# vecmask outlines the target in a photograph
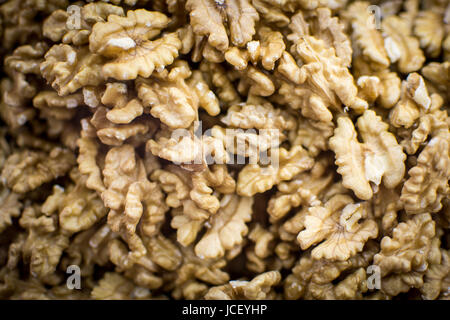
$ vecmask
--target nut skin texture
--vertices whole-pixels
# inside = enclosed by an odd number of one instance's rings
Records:
[[[373,111],[369,110],[357,120],[357,125],[364,143],[362,144],[357,141],[356,132],[351,121],[347,118],[338,118],[338,126],[335,130],[335,134],[330,140],[330,148],[336,152],[336,163],[339,167],[337,171],[343,176],[343,184],[354,191],[359,198],[364,200],[368,200],[373,197],[373,192],[369,182],[379,185],[383,175],[383,184],[389,188],[393,188],[399,184],[404,174],[405,168],[403,162],[406,157],[401,147],[397,142],[394,135],[387,131],[388,127]],[[358,170],[352,174],[350,170]]]
[[[449,7],[446,1],[268,0],[123,0],[70,2],[66,0],[3,0],[0,5],[0,71],[0,299],[132,299],[223,300],[310,299],[449,299],[450,181],[449,83],[450,51]],[[81,271],[81,290],[70,290],[66,284],[68,268],[76,265]],[[382,7],[383,18],[378,24],[369,8],[373,3]],[[379,266],[381,282],[378,290],[369,289],[373,276]]]
[[[169,34],[153,41],[149,40],[159,35],[161,29],[165,28],[168,24],[169,20],[164,14],[157,12],[150,12],[143,9],[139,9],[134,11],[128,11],[126,18],[121,16],[113,15],[108,15],[108,22],[99,22],[94,25],[91,35],[89,37],[89,48],[91,52],[97,53],[114,60],[105,64],[102,69],[102,72],[105,77],[110,77],[120,80],[134,80],[137,76],[148,77],[151,75],[155,68],[160,68],[172,63],[178,55],[178,51],[181,47],[181,43],[176,34]]]

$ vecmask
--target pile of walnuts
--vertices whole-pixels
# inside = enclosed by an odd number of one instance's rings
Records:
[[[340,0],[112,0],[70,2],[66,0],[9,0],[0,5],[1,68],[0,96],[0,299],[450,299],[450,116],[450,5],[447,0],[384,0],[367,2]],[[79,287],[69,283],[70,269],[80,274]]]

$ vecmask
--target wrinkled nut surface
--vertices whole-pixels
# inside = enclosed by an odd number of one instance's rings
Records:
[[[0,299],[215,299],[450,299],[450,90],[450,7],[447,0],[370,1],[246,0],[140,0],[82,1],[3,0],[0,5],[1,70],[0,85]],[[71,290],[65,283],[73,265],[81,269],[81,290]],[[373,12],[381,8],[381,21]]]
[[[379,187],[382,179],[384,185],[388,188],[394,188],[399,184],[404,175],[405,170],[404,161],[406,157],[402,150],[402,148],[397,142],[394,135],[388,131],[388,125],[382,121],[380,117],[372,110],[367,110],[357,121],[357,126],[361,135],[363,143],[358,142],[357,135],[352,121],[348,118],[342,117],[338,119],[338,126],[335,130],[334,136],[329,140],[331,149],[335,152],[336,156],[337,172],[341,174],[343,178],[343,185],[348,188],[354,191],[359,198],[364,200],[368,200],[374,196],[370,182]]]

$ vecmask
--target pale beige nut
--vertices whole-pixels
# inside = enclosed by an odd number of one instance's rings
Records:
[[[245,265],[248,270],[255,273],[262,273],[268,270],[269,270],[270,267],[266,261],[268,259],[263,259],[257,256],[253,250],[252,251],[253,247],[248,247],[246,251],[245,250],[246,261],[246,265]]]
[[[384,38],[384,46],[389,57],[391,64],[396,63],[400,72],[405,73],[413,72],[419,70],[422,66],[425,60],[424,54],[420,48],[419,40],[412,35],[412,27],[410,22],[405,16],[401,17],[397,16],[390,16],[382,21],[381,27],[385,35]]]
[[[295,137],[290,136],[289,139],[293,145],[302,145],[308,151],[311,156],[316,156],[322,151],[324,151],[328,149],[329,138],[333,135],[334,129],[334,124],[331,122],[314,121],[314,120],[302,117],[297,118],[298,127]]]
[[[52,195],[48,197],[42,206],[42,210],[46,215],[50,215],[56,211],[59,215],[59,224],[61,229],[70,233],[75,233],[90,228],[103,217],[106,216],[107,211],[101,199],[96,192],[88,189],[85,186],[86,177],[75,171],[71,171],[71,178],[75,181],[75,185],[71,185],[65,189],[57,185],[54,186]]]
[[[282,82],[279,92],[284,103],[286,103],[294,109],[301,109],[303,115],[314,120],[324,121],[327,122],[332,120],[333,116],[329,108],[339,111],[342,111],[342,104],[360,113],[368,107],[367,102],[357,97],[357,88],[351,75],[346,67],[342,67],[342,62],[340,58],[336,56],[334,48],[327,48],[325,41],[309,36],[305,36],[298,41],[292,48],[304,63],[300,70],[295,72],[298,76],[290,79],[297,81],[293,83]],[[286,54],[286,63],[297,69],[292,60]],[[280,63],[279,68],[287,68]]]
[[[157,235],[150,238],[146,241],[146,245],[149,249],[149,254],[151,259],[155,264],[164,269],[170,271],[176,270],[180,265],[182,263],[183,257],[178,246],[177,246],[175,242],[161,235]]]
[[[352,32],[351,34],[353,43],[357,45],[364,59],[375,69],[383,69],[389,66],[390,63],[388,55],[383,42],[383,38],[380,32],[369,22],[374,20],[368,9],[371,3],[363,1],[358,1],[349,5],[342,14],[344,19],[352,26]]]
[[[103,87],[101,86],[84,86],[82,90],[82,92],[84,100],[85,105],[90,107],[91,108],[96,108],[100,106],[101,102],[101,97],[104,92]]]
[[[79,149],[79,153],[77,159],[78,167],[81,173],[87,176],[86,185],[87,188],[95,190],[100,193],[105,190],[105,186],[104,186],[100,168],[97,163],[97,158],[99,151],[99,145],[97,141],[91,137],[89,137],[85,130],[82,130],[81,137],[77,141],[77,145]]]
[[[436,87],[438,93],[440,93],[443,98],[447,98],[448,102],[450,96],[447,88],[450,87],[450,61],[440,63],[432,62],[428,64],[422,68],[421,72],[424,78],[429,81],[432,85]],[[427,83],[427,87],[429,87],[429,83]]]
[[[14,138],[17,144],[21,148],[30,148],[48,152],[57,146],[57,144],[53,143],[45,138],[47,137],[41,138],[43,137],[37,137],[34,132],[31,131],[24,128],[21,128],[24,130],[17,130],[14,134]]]
[[[188,83],[191,88],[193,88],[198,97],[199,102],[199,106],[206,110],[209,115],[213,116],[217,116],[220,112],[220,108],[219,101],[214,92],[210,90],[209,86],[206,82],[201,72],[196,70],[192,74],[192,76],[188,79]]]
[[[401,94],[401,81],[397,73],[391,72],[387,70],[382,70],[377,73],[377,77],[381,80],[381,86],[379,89],[379,95],[378,100],[382,107],[387,108],[392,108],[399,99]]]
[[[245,45],[250,40],[254,33],[254,27],[259,18],[257,11],[252,6],[250,1],[246,0],[225,0],[226,6],[225,10],[227,14],[229,26],[231,42],[235,45],[240,46]]]
[[[406,273],[394,274],[393,275],[382,278],[381,283],[382,283],[381,288],[383,293],[389,297],[393,297],[398,295],[401,293],[405,293],[414,288],[419,288],[423,286],[423,273],[419,272],[410,272]]]
[[[380,86],[380,80],[378,77],[374,76],[362,76],[357,79],[358,92],[358,96],[365,100],[366,101],[370,104],[374,104],[372,103],[377,99],[380,94],[381,89]]]
[[[217,3],[213,1],[205,1],[191,0],[186,2],[186,8],[190,13],[190,17],[192,20],[193,31],[200,36],[207,36],[210,44],[220,50],[224,50],[228,48],[229,42],[226,30],[223,24],[221,12],[225,9],[220,7],[220,5],[226,6],[224,2]]]
[[[325,82],[322,86],[328,86],[329,88],[342,103],[358,112],[367,108],[367,103],[361,100],[356,96],[357,90],[352,77],[345,67],[341,67],[341,59],[336,54],[335,50],[331,49],[327,49],[324,41],[319,41],[312,37],[305,37],[303,41],[298,42],[296,45],[296,52],[305,63],[307,70],[309,69],[310,73],[313,74],[317,72],[320,77],[323,77]],[[314,70],[317,68],[314,64],[318,59],[321,67],[318,71]],[[326,92],[329,90],[321,89]],[[323,94],[320,95],[323,99]]]
[[[144,118],[139,118],[127,124],[114,124],[107,119],[108,110],[104,107],[99,107],[90,120],[90,122],[97,130],[96,134],[97,136],[103,144],[114,146],[119,146],[126,142],[132,143],[132,140],[136,138],[139,143],[139,137],[144,137],[149,138],[157,128],[157,124],[154,119]]]
[[[232,127],[246,129],[273,129],[290,130],[294,129],[296,125],[294,117],[290,114],[282,109],[274,108],[272,104],[267,102],[260,104],[254,104],[234,105],[227,109],[226,115],[220,121],[229,127]]]
[[[435,224],[429,213],[424,213],[416,215],[401,223],[393,230],[392,237],[385,236],[381,241],[381,251],[374,256],[374,264],[380,267],[382,277],[392,272],[424,271],[427,267],[427,258],[431,245],[432,240],[435,235]]]
[[[268,271],[257,276],[250,281],[238,280],[234,280],[225,285],[211,288],[205,296],[206,299],[211,300],[227,300],[238,299],[261,300],[274,298],[275,294],[273,287],[277,285],[281,280],[281,274],[277,271]]]
[[[24,232],[19,234],[13,238],[8,248],[7,256],[5,260],[7,268],[13,270],[19,263],[22,257],[22,248],[24,243],[25,243],[27,236]],[[26,210],[29,210],[27,206]]]
[[[116,15],[108,15],[108,22],[99,22],[95,24],[89,37],[89,49],[93,52],[98,53],[113,60],[107,63],[102,66],[102,73],[105,78],[110,77],[120,80],[132,80],[137,78],[137,76],[148,77],[152,74],[155,69],[163,68],[172,63],[178,55],[178,51],[181,47],[181,43],[176,33],[167,34],[155,40],[150,40],[159,35],[160,31],[168,25],[169,20],[163,13],[148,11],[144,9],[133,10],[127,11],[127,17],[123,17]]]
[[[195,241],[198,234],[202,229],[204,225],[206,220],[209,218],[210,214],[208,211],[201,209],[191,200],[188,199],[183,201],[182,208],[173,209],[172,212],[173,217],[171,221],[171,227],[177,230],[177,241],[184,246],[188,246]]]
[[[145,170],[141,159],[137,158],[133,147],[129,145],[123,145],[123,146],[110,149],[105,159],[105,166],[103,170],[104,182],[106,189],[102,194],[102,198],[104,201],[106,206],[112,209],[119,209],[125,202],[126,195],[124,193],[131,183],[141,179],[145,179]]]
[[[168,131],[163,133],[156,141],[152,139],[147,142],[146,148],[154,155],[180,165],[185,169],[192,171],[202,171],[207,163],[206,157],[211,156],[215,164],[224,164],[228,162],[229,156],[225,148],[224,141],[216,136],[206,135],[199,137],[193,133],[193,126],[187,131],[176,131],[172,132]]]
[[[431,98],[432,102],[430,108],[427,113],[421,115],[416,123],[412,127],[407,129],[403,128],[399,128],[397,131],[397,135],[403,139],[400,143],[408,154],[415,154],[420,147],[425,144],[428,138],[436,136],[442,133],[448,132],[449,124],[447,123],[448,115],[446,111],[440,109],[443,102],[439,95],[432,94]]]
[[[259,40],[254,40],[246,43],[246,50],[235,47],[229,48],[225,53],[225,60],[232,65],[238,70],[244,70],[247,66],[250,60],[255,66],[260,60],[263,68],[270,71],[275,69],[275,62],[280,59],[286,47],[283,38],[283,36],[280,32],[274,31],[266,27],[258,29]]]
[[[273,1],[261,0],[253,0],[252,4],[259,14],[263,21],[268,22],[266,23],[272,24],[278,27],[283,27],[289,24],[290,19],[287,13],[283,12],[283,8],[281,7],[281,3]],[[287,4],[291,12],[295,10],[295,2],[289,1]]]
[[[403,204],[400,200],[400,194],[394,190],[381,186],[378,191],[371,200],[373,211],[373,216],[379,220],[380,234],[387,235],[391,232],[393,228],[397,226],[398,222],[398,216],[403,208]]]
[[[237,162],[241,164],[247,163],[243,158],[249,158],[248,163],[255,164],[260,162],[269,163],[269,152],[277,152],[277,148],[286,138],[284,134],[277,129],[260,129],[259,132],[252,128],[245,131],[240,128],[234,129],[225,129],[215,125],[211,130],[212,137],[222,142],[227,152],[238,156]]]
[[[76,91],[84,86],[91,85],[95,86],[100,84],[104,79],[101,70],[104,59],[99,55],[90,53],[87,47],[75,48],[65,44],[59,44],[52,47],[45,55],[45,59],[40,65],[40,70],[42,75],[51,86],[57,91],[60,97]]]
[[[225,195],[221,201],[221,208],[211,219],[211,227],[195,246],[195,252],[197,256],[207,258],[219,258],[224,256],[226,250],[230,250],[243,241],[243,237],[247,234],[248,230],[246,223],[251,220],[253,199],[248,197],[240,197],[236,195]]]
[[[2,185],[0,193],[0,232],[2,232],[10,226],[11,226],[13,222],[13,218],[19,218],[23,204],[19,200],[19,195],[12,192]]]
[[[44,21],[42,27],[44,36],[50,39],[54,42],[60,41],[67,44],[82,45],[89,43],[89,36],[91,33],[93,25],[97,22],[102,22],[106,21],[107,17],[112,14],[122,16],[124,16],[124,12],[123,8],[102,2],[98,2],[96,3],[90,3],[85,5],[79,9],[79,13],[75,9],[69,10],[56,10]],[[79,14],[79,18],[75,15]]]
[[[279,231],[280,237],[283,241],[287,241],[291,242],[295,240],[297,236],[305,227],[304,223],[306,215],[308,214],[309,206],[304,206],[299,210],[294,213],[294,215],[282,223],[278,231]]]
[[[336,163],[338,166],[337,172],[341,174],[343,178],[343,185],[348,188],[352,189],[359,198],[365,200],[372,198],[373,192],[370,182],[378,186],[382,180],[384,185],[389,188],[393,188],[399,184],[405,173],[405,167],[404,163],[406,156],[403,152],[401,147],[397,142],[394,135],[388,131],[388,125],[381,120],[382,119],[369,109],[357,121],[358,128],[364,143],[358,142],[356,131],[350,119],[342,117],[338,118],[338,126],[335,130],[335,134],[330,140],[330,148],[336,153]]]
[[[147,299],[151,297],[150,292],[148,289],[138,287],[131,281],[127,279],[123,276],[117,273],[109,272],[104,274],[104,276],[93,289],[91,293],[91,298],[98,300],[112,300],[135,299]]]
[[[79,107],[84,105],[83,100],[83,96],[79,93],[71,94],[61,97],[54,91],[40,91],[33,99],[33,106],[40,110],[40,117],[54,118],[60,120],[69,120],[74,116],[76,112],[75,108]]]
[[[177,269],[173,275],[176,278],[170,286],[173,290],[171,295],[176,299],[198,299],[203,297],[208,290],[208,286],[205,284],[220,285],[229,281],[229,275],[221,269],[226,265],[225,259],[202,259],[196,256],[192,247],[190,246],[181,249],[183,257],[182,265]]]
[[[233,192],[234,188],[234,181],[230,177],[223,166],[216,166],[211,172],[208,168],[204,173],[191,173],[176,166],[170,165],[163,170],[156,170],[152,173],[151,179],[160,183],[162,188],[166,195],[165,203],[172,208],[176,208],[176,210],[172,210],[173,217],[171,221],[171,227],[177,230],[177,241],[184,246],[191,244],[196,238],[197,234],[202,228],[205,222],[218,208],[219,200],[213,192],[212,186],[223,192]],[[210,210],[208,211],[199,207],[199,205]],[[197,203],[192,200],[191,197],[198,201]],[[217,172],[217,178],[213,175]]]
[[[131,122],[136,118],[143,114],[144,109],[142,103],[138,99],[134,98],[128,98],[128,90],[126,84],[115,82],[117,83],[107,83],[106,88],[101,98],[101,103],[109,107],[113,108],[106,113],[106,118],[113,123],[118,124],[127,124]]]
[[[289,27],[293,33],[286,37],[295,44],[302,36],[311,35],[326,42],[328,46],[335,48],[336,54],[341,60],[343,66],[348,66],[351,64],[352,56],[352,50],[350,40],[344,30],[344,26],[337,17],[333,17],[331,10],[332,5],[329,3],[325,4],[330,8],[322,7],[312,11],[300,11],[293,15]]]
[[[278,64],[277,71],[281,76],[294,83],[298,85],[304,83],[306,79],[307,75],[307,68],[300,68],[293,56],[286,51],[283,52]]]
[[[377,236],[378,230],[376,222],[369,218],[369,209],[366,203],[354,203],[350,197],[343,195],[336,195],[325,203],[323,206],[315,206],[310,208],[308,213],[304,219],[304,223],[305,229],[298,234],[297,239],[304,250],[315,244],[319,244],[311,251],[311,256],[317,260],[322,258],[334,260],[346,260],[362,250],[365,244],[368,240]]]
[[[392,296],[396,296],[402,293],[408,292],[412,288],[421,288],[424,284],[424,276],[426,271],[431,265],[441,264],[442,258],[440,248],[441,243],[439,239],[439,230],[438,228],[436,237],[432,238],[427,248],[419,251],[421,255],[425,252],[425,256],[420,256],[420,258],[415,257],[413,262],[423,258],[423,263],[420,267],[408,272],[395,273],[385,276],[381,279],[381,290],[386,294]]]
[[[20,276],[18,270],[11,270],[4,266],[0,271],[0,276],[2,283],[0,291],[0,295],[2,299],[19,300],[40,300],[63,299],[88,299],[90,296],[84,293],[68,292],[67,286],[55,286],[50,289],[46,288],[46,283],[37,278],[29,277],[25,279]]]
[[[203,36],[207,36],[209,44],[221,51],[225,51],[231,43],[237,46],[243,46],[251,40],[256,31],[255,24],[259,19],[259,15],[248,0],[225,0],[221,1],[207,0],[188,0],[186,3],[186,10],[189,11],[193,31],[198,35]],[[228,27],[230,35],[230,40],[228,39],[227,30],[224,25],[225,19],[228,23]]]
[[[284,241],[295,241],[297,236],[305,227],[305,218],[308,213],[310,207],[315,206],[320,206],[322,202],[326,202],[336,195],[341,195],[347,193],[347,189],[343,187],[341,182],[332,184],[328,186],[328,188],[324,189],[318,200],[313,198],[314,202],[309,205],[302,206],[300,210],[296,211],[293,216],[288,219],[281,224],[278,230],[280,238]],[[277,218],[271,218],[275,220]],[[318,167],[320,168],[320,163]]]
[[[234,86],[231,81],[230,76],[220,64],[207,62],[208,61],[202,61],[200,65],[200,69],[203,73],[203,77],[207,79],[206,80],[209,86],[213,88],[216,95],[219,99],[221,103],[227,104],[231,104],[239,102],[240,98]]]
[[[0,168],[3,168],[5,162],[8,156],[11,154],[12,150],[12,149],[7,139],[7,132],[6,128],[2,128],[4,129],[0,129]]]
[[[192,54],[192,59],[193,61],[197,61],[201,60],[200,54],[200,50],[204,61],[208,61],[214,63],[220,63],[224,61],[225,60],[224,53],[221,51],[212,46],[207,42],[205,37],[194,36],[198,44],[195,46],[195,50]]]
[[[130,145],[122,145],[124,146],[112,148],[105,157],[105,167],[103,170],[104,182],[106,189],[101,196],[105,206],[111,209],[108,215],[108,223],[113,231],[120,233],[132,250],[131,258],[136,259],[145,255],[146,249],[140,237],[136,232],[137,225],[142,219],[143,225],[143,230],[149,234],[153,234],[155,225],[160,223],[164,217],[165,208],[162,194],[157,185],[148,181],[146,175],[145,168],[143,162],[135,153],[134,148]],[[153,193],[151,197],[143,197],[148,193]],[[144,213],[144,206],[142,202],[146,204]]]
[[[389,120],[392,125],[399,128],[401,126],[407,128],[411,127],[415,121],[419,118],[420,114],[429,110],[432,104],[432,100],[428,92],[424,79],[418,73],[412,73],[408,75],[407,79],[402,82],[401,96],[399,101],[391,111],[389,115]]]
[[[146,235],[151,236],[158,232],[159,227],[164,220],[164,215],[167,209],[163,201],[163,195],[158,185],[148,182],[148,180],[136,182],[130,185],[125,201],[125,211],[124,213],[126,217],[125,223],[129,225],[126,227],[135,229],[138,223],[141,223],[142,232]]]
[[[150,112],[153,116],[158,118],[172,129],[179,128],[188,128],[197,117],[197,111],[199,107],[203,108],[211,115],[217,115],[220,111],[220,107],[217,99],[214,93],[209,89],[208,85],[203,79],[201,73],[195,72],[192,74],[185,61],[178,61],[170,71],[169,73],[163,73],[155,79],[145,79],[140,78],[136,81],[136,85],[139,97],[142,101],[145,107],[151,107]],[[188,81],[184,80],[192,75]]]
[[[0,6],[0,10],[3,20],[2,46],[8,50],[12,48],[16,45],[26,44],[29,40],[40,36],[41,32],[41,28],[39,22],[34,20],[39,10],[32,10],[25,2],[18,0],[5,2]]]
[[[188,54],[193,48],[196,42],[195,38],[196,38],[192,29],[192,26],[189,24],[178,29],[177,32],[178,36],[181,41],[181,46],[180,53],[183,54]]]
[[[190,71],[186,70],[188,73],[181,74],[182,76],[174,79],[174,81],[167,80],[147,79],[145,80],[140,78],[136,81],[136,85],[139,97],[142,101],[145,107],[151,107],[150,112],[154,117],[158,118],[165,124],[174,129],[179,128],[188,128],[196,118],[199,104],[198,96],[194,93],[185,82],[184,79],[190,75]]]
[[[275,247],[274,251],[276,255],[276,256],[282,263],[283,268],[292,269],[295,263],[296,257],[295,258],[295,253],[297,250],[296,244],[283,241],[280,241]]]
[[[262,258],[266,258],[270,253],[270,250],[269,245],[272,240],[274,240],[274,235],[259,224],[258,224],[248,233],[248,238],[255,243],[255,253],[258,257]]]
[[[200,172],[194,172],[192,175],[192,189],[189,194],[191,198],[197,205],[200,209],[206,210],[214,214],[219,210],[220,206],[219,200],[212,194],[214,190],[223,194],[231,194],[235,192],[236,183],[232,176],[229,173],[225,165],[214,165]]]
[[[250,66],[244,71],[240,71],[239,75],[241,79],[238,85],[238,91],[241,95],[245,95],[249,96],[254,95],[264,97],[271,96],[275,91],[275,85],[273,82],[272,77],[256,68],[251,66]]]
[[[7,160],[2,171],[2,178],[5,179],[7,186],[17,193],[25,193],[30,191],[65,174],[75,163],[75,157],[69,150],[56,147],[48,153],[37,151],[23,150],[12,154]]]
[[[283,148],[277,149],[271,149],[271,152],[278,152],[279,159],[279,163],[275,164],[271,164],[265,167],[260,166],[257,164],[247,164],[239,173],[236,190],[239,195],[246,196],[252,196],[258,193],[264,192],[270,189],[275,185],[283,181],[291,180],[296,175],[306,170],[310,169],[313,165],[314,161],[301,146],[295,146],[288,150]]]
[[[258,223],[252,226],[249,233],[250,246],[246,246],[245,252],[246,260],[246,267],[251,271],[257,274],[260,274],[270,270],[275,271],[280,271],[282,268],[291,269],[295,261],[294,252],[298,250],[296,246],[286,242],[280,242],[278,239],[278,234],[276,226],[272,226],[267,229]]]
[[[43,35],[47,38],[51,39],[54,42],[61,40],[64,35],[67,31],[66,24],[69,14],[64,10],[57,10],[51,14],[48,18],[46,18],[43,24]]]
[[[128,249],[124,243],[117,239],[113,239],[108,244],[109,254],[109,258],[116,266],[116,272],[124,272],[125,277],[133,281],[137,285],[143,288],[152,289],[157,289],[163,284],[163,280],[155,274],[159,268],[150,259],[148,256],[138,259],[135,264],[130,264],[127,258]]]
[[[441,249],[441,253],[442,259],[438,264],[433,264],[429,266],[425,274],[423,287],[420,289],[422,294],[422,298],[429,300],[434,300],[440,296],[444,297],[448,297],[448,289],[450,285],[450,255],[448,250]]]
[[[55,217],[47,217],[40,212],[39,207],[27,207],[23,212],[19,222],[22,228],[28,229],[27,237],[21,246],[20,250],[25,261],[29,261],[30,265],[30,273],[40,278],[44,278],[54,273],[59,262],[64,249],[68,247],[69,243],[69,238],[58,230]]]
[[[24,45],[16,48],[11,55],[7,56],[4,61],[4,64],[6,68],[25,74],[31,74],[40,75],[39,65],[43,60],[44,55],[48,48],[47,44],[43,42],[38,42],[33,45]]]
[[[388,69],[377,71],[373,71],[366,62],[358,58],[353,60],[353,66],[355,70],[354,75],[360,75],[357,79],[358,93],[359,96],[369,102],[369,104],[380,105],[384,108],[390,109],[396,104],[400,97],[401,93],[401,85],[402,81],[396,72],[392,72]]]
[[[168,239],[160,235],[155,237],[143,237],[145,247],[148,248],[147,254],[135,259],[130,260],[127,245],[118,239],[113,239],[108,243],[109,257],[112,262],[116,265],[116,271],[120,272],[125,271],[126,276],[133,279],[135,283],[152,289],[162,286],[162,280],[157,273],[163,269],[173,271],[178,267],[181,261],[181,254],[176,246]]]
[[[110,261],[110,254],[108,250],[108,245],[113,239],[118,237],[118,235],[113,233],[106,224],[100,224],[81,232],[77,233],[70,242],[69,246],[65,251],[66,255],[61,259],[61,264],[64,270],[67,270],[67,267],[71,265],[79,265],[82,276],[89,277],[94,273],[95,266],[106,266]]]
[[[300,258],[296,265],[292,269],[292,273],[287,276],[284,281],[284,294],[285,298],[290,300],[303,298],[306,299],[318,299],[322,300],[337,299],[361,299],[363,294],[367,291],[367,283],[364,270],[371,262],[373,255],[379,250],[374,243],[370,243],[364,251],[344,261],[333,262],[325,259],[315,260],[307,254]],[[338,279],[343,273],[349,275],[340,281]],[[338,282],[335,286],[332,282]]]
[[[448,196],[450,191],[448,182],[450,178],[449,150],[449,135],[448,130],[431,139],[427,145],[420,154],[417,160],[417,165],[408,171],[409,178],[404,184],[402,190],[401,199],[404,204],[406,212],[413,214],[427,212],[438,212],[442,207],[442,200]]]
[[[12,128],[17,128],[22,126],[35,117],[36,113],[34,109],[29,107],[30,100],[36,95],[37,91],[36,86],[32,83],[28,82],[25,74],[17,72],[12,72],[11,78],[3,78],[0,83],[1,102],[0,103],[0,115],[5,122]]]
[[[441,47],[444,36],[444,32],[443,17],[439,14],[430,10],[425,11],[420,11],[414,23],[414,34],[418,37],[420,42],[420,46],[425,49],[425,53],[430,57],[435,58],[439,55],[441,51]]]
[[[183,201],[188,198],[190,189],[189,182],[189,178],[186,171],[179,167],[172,165],[168,165],[165,170],[159,169],[155,170],[150,176],[152,181],[157,181],[161,186],[163,190],[167,195],[165,202],[168,206],[173,208],[177,208],[181,206]]]
[[[310,171],[301,173],[288,182],[282,182],[277,185],[278,192],[269,200],[267,211],[275,222],[276,221],[285,216],[291,209],[302,205],[311,206],[320,204],[320,195],[331,183],[333,179],[333,174],[326,173],[328,172],[330,163],[327,159],[321,159],[321,161],[317,161]]]

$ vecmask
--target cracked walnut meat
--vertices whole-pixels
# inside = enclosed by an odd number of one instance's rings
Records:
[[[450,6],[446,0],[314,0],[97,0],[0,0],[1,69],[0,73],[0,299],[250,299],[450,299],[450,94]],[[66,285],[68,267],[79,266],[81,290],[69,290]],[[381,22],[373,18],[373,5],[381,9]],[[378,287],[369,281],[378,276]]]

